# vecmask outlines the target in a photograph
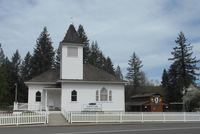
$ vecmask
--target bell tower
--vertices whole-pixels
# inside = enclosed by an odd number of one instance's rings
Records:
[[[77,32],[74,27],[73,24],[71,24],[68,29],[66,34],[62,42],[60,42],[59,48],[61,55],[60,73],[60,79],[83,79],[83,47],[84,45],[81,40],[78,36]]]

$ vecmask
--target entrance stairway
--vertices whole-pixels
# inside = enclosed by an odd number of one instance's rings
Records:
[[[59,125],[57,126],[67,125],[68,123],[67,122],[61,113],[50,113],[49,117],[49,121],[48,125],[56,125],[54,126]]]

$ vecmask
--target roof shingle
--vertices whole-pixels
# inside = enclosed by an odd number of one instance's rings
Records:
[[[89,64],[84,64],[83,67],[83,79],[81,80],[68,79],[66,80],[81,81],[99,81],[116,82],[124,82],[124,81],[117,77],[97,67],[93,66]],[[26,82],[51,82],[56,83],[60,78],[60,70],[58,69],[51,69],[39,75],[28,81]]]

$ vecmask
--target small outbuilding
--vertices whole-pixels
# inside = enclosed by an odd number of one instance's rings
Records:
[[[163,96],[158,93],[144,93],[146,94],[141,94],[135,95],[131,97],[130,96],[130,101],[126,103],[126,111],[133,112],[164,112],[169,111],[169,106],[170,104],[163,100]]]

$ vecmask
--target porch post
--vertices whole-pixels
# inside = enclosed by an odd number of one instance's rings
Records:
[[[47,91],[46,89],[45,96],[45,108],[46,112],[48,110],[47,107],[48,109],[47,104]]]

